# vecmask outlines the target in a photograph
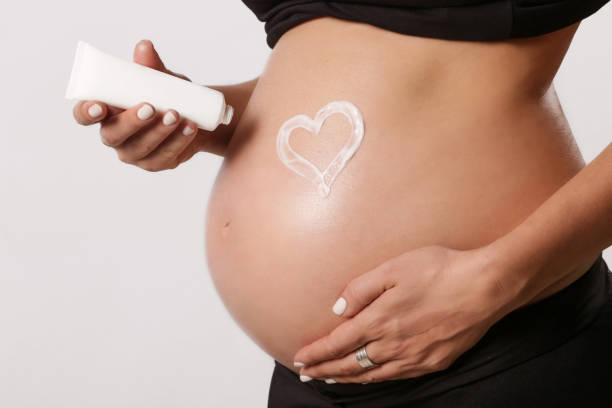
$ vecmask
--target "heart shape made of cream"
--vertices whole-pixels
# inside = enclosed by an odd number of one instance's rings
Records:
[[[345,166],[348,160],[353,156],[360,145],[364,134],[364,122],[360,111],[355,105],[347,101],[333,101],[318,110],[313,120],[305,114],[299,114],[284,122],[277,135],[276,146],[278,155],[281,161],[291,170],[311,181],[317,186],[319,194],[324,197],[328,196],[332,183]],[[335,156],[325,170],[321,172],[315,165],[292,149],[289,143],[291,132],[297,128],[303,128],[311,133],[318,134],[324,121],[331,115],[338,113],[344,114],[349,121],[351,126],[350,136],[339,152]]]

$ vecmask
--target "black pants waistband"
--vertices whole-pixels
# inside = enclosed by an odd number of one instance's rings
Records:
[[[488,376],[533,358],[564,343],[594,321],[603,306],[612,294],[612,274],[600,253],[593,266],[573,283],[552,295],[537,302],[512,311],[497,322],[488,330],[478,343],[459,357],[447,369],[418,377],[399,380],[392,380],[366,384],[354,383],[342,383],[328,384],[323,381],[315,380],[303,383],[336,403],[347,403],[372,399],[401,389],[402,395],[410,394],[410,399],[415,401],[438,394],[450,389]],[[299,382],[299,375],[275,361],[277,369]]]

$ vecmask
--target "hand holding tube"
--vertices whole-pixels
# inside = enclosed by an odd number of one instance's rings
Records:
[[[217,134],[222,132],[225,140],[227,129],[210,132],[199,128],[195,122],[181,117],[180,113],[172,108],[158,113],[153,105],[144,101],[125,109],[93,100],[78,100],[73,109],[73,116],[78,123],[84,125],[101,123],[100,132],[102,142],[108,146],[115,148],[119,159],[124,162],[136,165],[148,171],[156,171],[175,168],[199,151],[205,151],[208,145],[215,149]],[[190,82],[186,76],[171,71],[167,69],[149,40],[142,40],[136,46],[134,52],[134,62]]]

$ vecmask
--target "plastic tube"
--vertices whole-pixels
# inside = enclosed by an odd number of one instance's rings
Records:
[[[233,108],[225,103],[225,96],[221,92],[130,61],[124,60],[104,52],[83,41],[78,41],[75,57],[65,97],[69,99],[95,100],[125,109],[141,102],[148,102],[158,110],[174,109],[182,116],[196,123],[198,127],[210,131],[214,130],[220,123],[229,124],[233,115]]]

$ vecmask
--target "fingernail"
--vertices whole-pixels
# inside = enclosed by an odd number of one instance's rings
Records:
[[[300,379],[302,382],[306,382],[312,380],[312,378],[308,376],[304,375],[300,375]]]
[[[325,379],[325,382],[328,384],[333,384],[337,382],[333,379],[329,378],[330,379]]]
[[[169,111],[169,112],[166,113],[163,118],[163,124],[166,125],[170,125],[176,122],[177,119],[175,114],[174,113]]]
[[[139,119],[144,120],[149,119],[153,114],[153,109],[149,104],[145,104],[140,108],[139,108],[137,112],[137,117],[138,115]]]
[[[193,133],[194,129],[192,127],[188,126],[186,126],[183,130],[183,134],[187,136]]]
[[[302,362],[294,361],[294,363],[293,363],[295,367],[303,367],[305,364]]]
[[[342,297],[340,297],[335,303],[332,308],[334,313],[338,315],[341,315],[344,311],[346,307],[346,300]]]
[[[103,111],[102,107],[99,104],[95,103],[88,108],[88,114],[93,118],[94,118],[100,115]]]

